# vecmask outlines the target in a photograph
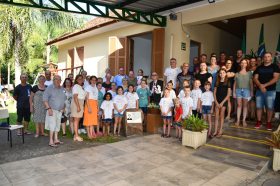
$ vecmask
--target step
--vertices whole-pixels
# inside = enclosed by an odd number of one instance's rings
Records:
[[[222,149],[224,148],[233,151],[231,152],[238,151],[250,154],[250,155],[254,155],[264,157],[269,157],[270,153],[270,148],[269,146],[265,144],[246,140],[237,138],[225,136],[226,137],[216,138],[215,138],[211,140],[207,143],[207,145],[211,145],[219,147]]]
[[[245,169],[253,171],[260,173],[267,166],[269,159],[270,158],[262,156],[258,156],[248,153],[243,153],[239,151],[234,150],[225,148],[221,148],[213,145],[208,145],[206,144],[198,149],[194,154],[194,155],[208,159],[219,162],[228,164]]]

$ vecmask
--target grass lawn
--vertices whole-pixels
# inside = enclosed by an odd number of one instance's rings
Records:
[[[87,136],[88,135],[82,134],[81,135],[85,141],[90,142],[110,143],[113,143],[121,140],[124,138],[120,137],[109,136],[103,137],[99,137],[95,139],[90,140]],[[17,120],[16,107],[16,102],[11,100],[11,101],[8,102],[8,107],[10,120],[10,124],[13,125],[17,123],[16,120]],[[32,120],[32,116],[31,118],[31,122],[29,124],[29,131],[35,133],[36,129],[35,127],[35,123]],[[72,135],[68,129],[67,131],[67,136],[68,138],[72,138]],[[48,131],[44,131],[47,133],[48,133]]]

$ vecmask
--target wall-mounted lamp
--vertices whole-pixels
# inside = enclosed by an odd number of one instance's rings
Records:
[[[215,0],[208,0],[209,3],[215,3]]]

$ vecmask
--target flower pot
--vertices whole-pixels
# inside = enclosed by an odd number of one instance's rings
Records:
[[[200,146],[206,143],[207,137],[207,130],[203,130],[202,132],[195,132],[183,129],[182,141],[182,145],[185,146],[194,147],[192,148],[196,149]]]
[[[148,113],[151,114],[160,114],[160,109],[158,108],[148,108]]]
[[[276,171],[280,170],[280,149],[273,148],[274,153],[273,156],[273,170]]]

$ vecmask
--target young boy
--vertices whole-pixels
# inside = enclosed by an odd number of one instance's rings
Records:
[[[164,124],[163,125],[163,133],[161,137],[165,137],[169,138],[170,136],[171,122],[172,118],[172,114],[173,102],[171,98],[170,97],[170,91],[167,89],[165,89],[164,93],[164,97],[162,98],[161,99],[159,104],[163,120]],[[166,135],[166,127],[168,127],[168,131]]]
[[[184,87],[184,90],[185,96],[180,99],[183,110],[182,120],[183,119],[185,119],[189,117],[192,113],[193,104],[193,100],[190,96],[191,91],[189,86],[185,86],[187,87]]]
[[[192,111],[193,115],[194,115],[200,118],[201,117],[200,110],[200,104],[202,93],[201,89],[199,88],[201,83],[200,82],[199,80],[195,80],[194,83],[194,87],[192,91],[191,90],[191,95],[190,95],[193,100],[193,105],[192,109],[193,109]]]
[[[202,112],[204,120],[207,122],[208,120],[209,128],[208,133],[208,137],[213,137],[211,131],[212,127],[211,120],[211,115],[213,112],[214,103],[214,99],[213,92],[209,89],[211,89],[211,84],[208,80],[204,85],[205,91],[206,92],[202,93],[201,100],[201,104],[200,111]]]

